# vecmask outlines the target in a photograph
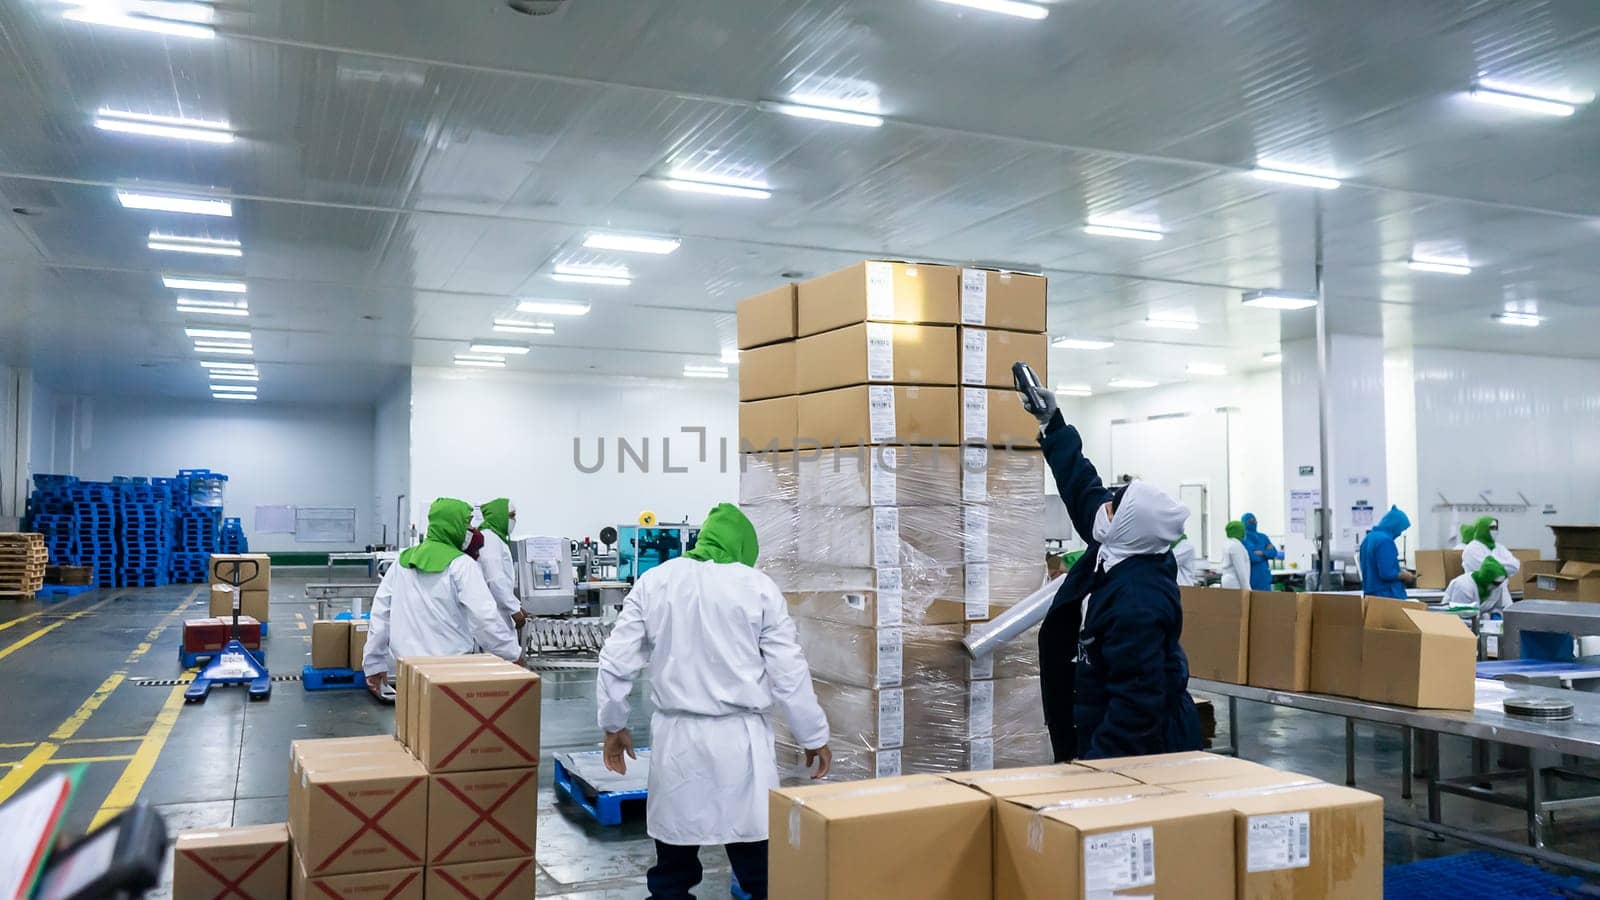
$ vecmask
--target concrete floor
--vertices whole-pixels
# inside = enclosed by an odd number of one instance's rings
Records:
[[[176,651],[182,618],[204,615],[203,591],[192,585],[161,588],[93,591],[55,604],[0,602],[0,682],[6,686],[0,725],[0,801],[54,766],[80,761],[88,768],[67,824],[69,832],[85,830],[100,811],[111,812],[137,797],[157,805],[173,830],[282,821],[286,815],[287,743],[294,739],[388,733],[392,712],[358,691],[307,693],[296,682],[278,684],[269,702],[249,704],[242,690],[217,690],[202,706],[184,706],[180,686],[147,686],[139,680],[180,677]],[[644,896],[643,874],[655,855],[639,819],[617,828],[597,828],[580,812],[556,802],[550,786],[551,753],[597,747],[591,671],[545,671],[537,896],[582,900],[619,900]],[[1240,706],[1244,757],[1340,783],[1343,778],[1343,724],[1337,719],[1246,703]],[[267,661],[277,674],[296,674],[309,659],[309,623],[314,614],[302,588],[320,572],[280,569],[274,573]],[[1393,811],[1400,808],[1398,731],[1363,728],[1359,733],[1358,786],[1383,795]],[[1511,841],[1521,841],[1524,827],[1520,813],[1446,796],[1443,809],[1446,823],[1483,829]],[[1585,858],[1600,859],[1600,814],[1564,814],[1550,833],[1551,848]],[[1390,864],[1472,849],[1391,824],[1386,830],[1385,855]],[[726,897],[730,880],[725,857],[708,850],[702,898]],[[1461,771],[1467,761],[1467,745],[1446,739],[1447,771]],[[647,714],[638,710],[633,730],[641,743],[648,741]],[[1409,807],[1419,817],[1426,813],[1421,789]]]

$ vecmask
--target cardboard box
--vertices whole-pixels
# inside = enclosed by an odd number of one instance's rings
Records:
[[[1238,894],[1242,900],[1269,900],[1286,897],[1326,900],[1365,900],[1383,895],[1383,800],[1376,795],[1340,786],[1314,785],[1257,789],[1254,793],[1236,793],[1221,800],[1233,807]]]
[[[803,506],[798,509],[797,548],[800,562],[855,568],[911,566],[959,567],[963,562],[963,509],[955,506],[843,508]]]
[[[240,590],[241,615],[249,616],[260,622],[269,622],[269,590]],[[211,616],[221,618],[231,618],[233,590],[230,585],[218,584],[211,584],[209,594],[209,612]]]
[[[796,344],[791,340],[756,348],[740,351],[738,373],[740,401],[750,401],[797,394]]]
[[[801,338],[797,341],[794,360],[796,392],[807,393],[860,384],[887,383],[952,386],[958,383],[956,332],[955,327],[868,321]]]
[[[312,623],[312,667],[320,669],[351,669],[349,652],[351,624],[349,620],[317,620]]]
[[[995,900],[1033,900],[1050,897],[1170,897],[1231,899],[1235,891],[1233,813],[1227,803],[1193,795],[1116,788],[1105,791],[996,800]]]
[[[1092,760],[1081,760],[1078,764],[1101,771],[1111,771],[1131,778],[1143,784],[1167,787],[1187,783],[1267,774],[1274,771],[1268,767],[1244,760],[1198,751],[1186,751],[1174,753]]]
[[[428,790],[427,861],[429,866],[485,860],[531,857],[534,853],[536,835],[538,772],[535,766],[481,771],[430,774]]]
[[[1362,658],[1363,626],[1367,598],[1359,595],[1312,594],[1312,636],[1310,692],[1355,697],[1359,695]]]
[[[1562,563],[1558,574],[1536,574],[1535,589],[1531,594],[1525,589],[1525,596],[1538,598],[1579,602],[1600,602],[1600,563],[1569,561]]]
[[[532,898],[535,894],[537,874],[533,859],[529,856],[521,858],[427,867],[425,893],[428,900],[490,900],[494,898]]]
[[[1044,384],[1048,384],[1048,336],[1042,333],[1028,333],[962,326],[959,336],[959,371],[960,385],[1015,389],[1011,366],[1019,361],[1028,363]]]
[[[738,302],[736,309],[737,331],[737,347],[742,350],[783,341],[793,340],[796,336],[796,285],[789,283]]]
[[[959,443],[960,413],[958,389],[950,387],[864,385],[802,395],[798,399],[798,430],[800,445],[814,449],[887,443],[902,444],[939,444],[950,446]]]
[[[1360,699],[1414,707],[1470,710],[1474,707],[1477,640],[1455,615],[1430,613],[1424,604],[1369,596],[1364,616]]]
[[[448,667],[423,669],[420,674],[417,742],[414,751],[431,773],[537,766],[540,746],[540,678],[536,674],[505,663],[506,669]]]
[[[898,748],[886,749],[871,749],[840,740],[830,739],[830,747],[833,754],[833,765],[828,779],[828,783],[845,783],[896,777],[905,774],[902,749]],[[805,754],[780,717],[774,721],[776,758],[782,785],[786,787],[816,786],[805,763]]]
[[[1559,560],[1550,560],[1538,559],[1523,563],[1520,576],[1523,580],[1524,599],[1555,599],[1545,594],[1539,587],[1537,578],[1541,575],[1559,575],[1563,563]]]
[[[1221,799],[1258,794],[1267,789],[1307,786],[1317,786],[1326,784],[1319,779],[1299,773],[1270,769],[1260,773],[1251,773],[1201,781],[1176,783],[1166,786],[1171,790]]]
[[[1179,587],[1184,624],[1179,642],[1188,660],[1190,674],[1195,677],[1242,685],[1247,682],[1250,639],[1250,592],[1246,590],[1192,587]]]
[[[341,874],[310,875],[297,847],[291,869],[291,900],[423,900],[424,893],[423,869],[419,867]]]
[[[348,662],[349,668],[359,671],[363,670],[363,663],[370,624],[369,620],[355,620],[350,623],[348,650]]]
[[[797,454],[792,451],[774,451],[765,453],[743,453],[739,458],[739,502],[741,506],[749,504],[794,502],[799,495]]]
[[[961,467],[962,475],[961,494],[963,502],[1004,505],[1007,510],[1015,510],[1018,517],[1044,518],[1044,507],[1056,498],[1046,498],[1045,487],[1047,470],[1042,453],[1036,447],[1028,448],[1000,449],[978,446],[961,447]]]
[[[240,898],[244,900],[278,900],[288,893],[291,855],[287,825],[279,824],[182,832],[175,841],[173,861],[172,900],[212,900],[219,897]]]
[[[1417,588],[1436,590],[1445,588],[1451,580],[1463,573],[1462,557],[1464,552],[1460,550],[1419,550],[1414,553],[1417,569]]]
[[[1511,553],[1518,560],[1520,565],[1517,573],[1508,577],[1507,582],[1507,589],[1513,593],[1523,591],[1528,573],[1528,567],[1530,563],[1542,561],[1542,552],[1537,549],[1511,549]]]
[[[266,591],[270,589],[271,577],[271,560],[269,555],[264,553],[224,554],[211,554],[209,568],[211,584],[233,584],[233,567],[230,563],[235,560],[254,560],[257,564],[256,574],[250,578],[242,578],[237,586],[242,590]],[[250,566],[243,566],[238,573],[242,576],[248,574]]]
[[[321,762],[334,757],[369,757],[373,755],[393,754],[410,758],[410,754],[398,740],[389,735],[372,735],[349,738],[319,739],[303,739],[290,742],[290,757],[289,782],[293,783],[299,780],[307,762],[313,760]]]
[[[993,797],[1005,798],[1047,794],[1052,795],[1133,787],[1140,784],[1132,779],[1111,772],[1102,772],[1071,764],[1059,764],[987,771],[950,773],[943,776],[949,780],[969,787]]]
[[[974,388],[961,388],[961,443],[986,445],[1010,448],[1025,448],[1037,446],[1040,429],[1037,421],[1022,405],[1017,393],[1010,389]]]
[[[920,900],[986,900],[991,897],[992,857],[991,798],[935,776],[911,776],[854,784],[823,785],[775,790],[769,796],[769,881],[772,898],[916,897]]]
[[[785,595],[791,616],[815,619],[861,628],[885,628],[924,624],[960,624],[966,621],[966,606],[962,598],[924,600],[909,611],[904,605],[903,596],[895,592],[881,593],[876,590],[824,591],[789,593]]]
[[[798,398],[791,396],[759,400],[739,403],[739,437],[741,453],[792,450],[796,446]]]
[[[1251,591],[1250,600],[1249,635],[1249,686],[1290,691],[1307,691],[1310,683],[1312,636],[1312,598],[1303,593]]]
[[[1564,561],[1600,562],[1600,525],[1550,525],[1554,537],[1556,557]]]
[[[403,716],[405,720],[402,742],[414,755],[420,743],[421,688],[423,672],[448,668],[486,669],[501,671],[509,664],[489,654],[476,654],[469,656],[447,657],[417,657],[401,661],[396,705],[397,727],[399,718]],[[406,694],[410,699],[403,701],[399,698]]]
[[[858,628],[812,619],[795,618],[795,623],[813,677],[854,687],[887,688],[931,679],[945,682],[963,680],[968,670],[968,658],[960,643],[965,633],[960,625],[929,625],[899,628]]]
[[[185,620],[182,638],[184,650],[189,653],[208,653],[218,651],[229,641],[234,631],[234,623],[231,615],[227,619],[215,618]],[[240,615],[237,625],[238,640],[246,649],[258,651],[261,647],[260,624],[252,618]]]
[[[801,282],[797,287],[798,335],[803,337],[866,321],[880,321],[956,325],[960,315],[960,272],[957,268],[930,264],[878,261],[867,261],[836,272]]]
[[[1047,332],[1047,280],[1044,276],[984,269],[964,268],[961,273],[961,324],[1024,332]]]
[[[414,758],[390,749],[364,753],[330,754],[301,752],[297,757],[298,777],[289,780],[289,831],[308,874],[316,876],[406,868],[423,864],[426,842],[427,818],[427,772]]]
[[[947,506],[962,503],[963,456],[957,447],[885,446],[854,446],[800,452],[796,454],[798,502],[803,506],[848,507],[886,506]]]

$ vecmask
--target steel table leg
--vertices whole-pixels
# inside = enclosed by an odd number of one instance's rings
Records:
[[[1431,731],[1423,731],[1423,739],[1427,767],[1428,811],[1429,822],[1441,823],[1441,794],[1438,781],[1441,775],[1440,762],[1439,734]]]
[[[1536,753],[1530,751],[1527,772],[1527,825],[1529,846],[1543,848],[1542,830],[1543,804],[1545,797],[1544,780]]]
[[[1490,762],[1489,743],[1481,739],[1473,739],[1473,774],[1480,777],[1491,770]],[[1487,788],[1492,787],[1492,783],[1486,777],[1477,782],[1479,786]]]
[[[1346,774],[1346,784],[1353,787],[1356,783],[1355,766],[1355,720],[1347,717],[1345,723],[1345,752]]]
[[[1402,799],[1412,799],[1413,793],[1413,745],[1414,741],[1413,730],[1408,726],[1402,726],[1402,743],[1401,754],[1402,758],[1401,789]]]
[[[1232,746],[1235,758],[1242,758],[1241,745],[1238,723],[1237,697],[1229,696],[1227,700],[1227,711],[1229,734],[1229,741]]]

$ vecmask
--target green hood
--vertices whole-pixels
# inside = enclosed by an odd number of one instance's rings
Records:
[[[510,525],[510,499],[501,497],[484,503],[480,507],[483,518],[482,527],[493,532],[509,545],[510,541],[509,533]]]
[[[1242,540],[1245,534],[1245,527],[1242,521],[1238,520],[1234,520],[1227,523],[1225,527],[1225,533],[1228,538]]]
[[[1467,523],[1459,526],[1459,532],[1461,543],[1466,544],[1470,543],[1473,539],[1475,528],[1475,523]]]
[[[1473,532],[1472,539],[1484,544],[1488,548],[1492,550],[1496,546],[1490,532],[1496,521],[1493,517],[1481,517],[1473,525]]]
[[[1494,588],[1495,582],[1507,578],[1507,573],[1501,562],[1493,557],[1488,557],[1476,572],[1472,572],[1471,576],[1478,589],[1480,601],[1486,600]]]
[[[722,502],[712,509],[700,529],[694,548],[685,553],[688,558],[725,564],[738,562],[752,567],[757,560],[759,547],[756,531],[748,519],[736,505]]]
[[[463,555],[462,547],[465,543],[471,518],[471,506],[463,501],[451,498],[438,498],[429,507],[428,528],[423,542],[401,553],[399,560],[400,565],[428,573],[442,572],[458,557]]]

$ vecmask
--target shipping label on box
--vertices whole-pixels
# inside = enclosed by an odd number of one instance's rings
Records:
[[[449,669],[425,674],[420,692],[419,757],[434,774],[439,772],[534,766],[538,763],[540,726],[540,680],[536,674],[520,670],[506,671]]]
[[[359,671],[363,670],[363,664],[367,639],[370,627],[369,621],[363,620],[356,620],[351,622],[348,647],[348,662],[349,668]]]
[[[960,289],[960,316],[962,324],[1027,332],[1042,332],[1046,331],[1047,281],[1043,276],[965,267],[961,272]]]
[[[1036,443],[1039,431],[1037,422],[1020,403],[1014,391],[985,388],[961,388],[962,413],[961,432],[963,443],[974,443],[1002,447],[1026,447]]]
[[[243,900],[276,900],[285,896],[289,889],[290,850],[287,826],[280,824],[184,832],[178,836],[174,847],[172,897],[176,900],[197,900],[201,898],[237,897]]]
[[[1356,900],[1382,896],[1383,871],[1383,802],[1379,796],[1342,787],[1322,784],[1267,788],[1231,796],[1225,801],[1234,807],[1239,897],[1311,897]]]
[[[429,776],[427,845],[429,865],[532,856],[534,852],[537,814],[537,768],[521,768],[433,774]]]
[[[1025,362],[1033,369],[1043,383],[1048,384],[1048,337],[1044,334],[1026,334],[1017,332],[968,327],[962,327],[960,331],[960,373],[962,385],[1006,389],[1014,388],[1013,363]]]

